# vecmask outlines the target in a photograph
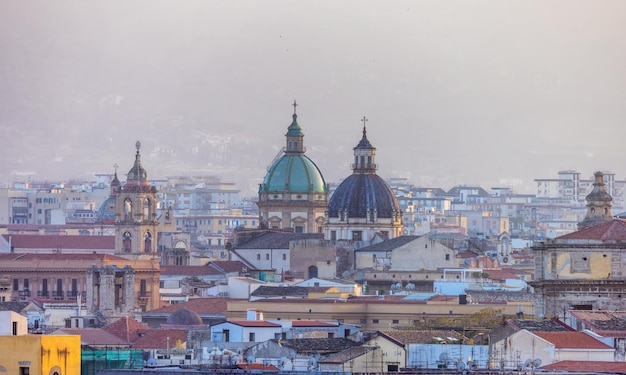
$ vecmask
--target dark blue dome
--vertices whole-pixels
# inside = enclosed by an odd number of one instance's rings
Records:
[[[330,199],[328,207],[328,217],[339,217],[339,211],[347,210],[348,218],[367,218],[368,210],[375,209],[379,218],[394,218],[394,212],[400,212],[400,208],[396,198],[391,188],[382,178],[375,174],[352,174],[343,181],[333,193]]]

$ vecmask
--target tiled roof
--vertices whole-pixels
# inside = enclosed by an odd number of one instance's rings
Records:
[[[8,241],[10,236],[12,245],[17,249],[79,249],[102,250],[110,250],[115,249],[115,236],[93,236],[71,235],[50,235],[4,234],[3,237]]]
[[[289,249],[289,243],[294,240],[323,239],[323,234],[313,233],[287,233],[267,232],[246,242],[242,243],[236,245],[236,249]]]
[[[308,287],[288,286],[261,286],[250,294],[251,296],[260,297],[288,296],[297,297],[308,297]]]
[[[229,299],[225,298],[198,298],[196,299],[190,299],[189,301],[177,304],[167,306],[154,310],[148,312],[148,314],[170,314],[179,310],[186,309],[193,311],[202,317],[204,315],[226,315],[227,311],[227,303]]]
[[[257,363],[240,363],[235,366],[238,368],[247,371],[255,371],[255,373],[259,371],[278,371],[279,369],[275,366],[271,364]]]
[[[534,320],[536,319],[510,319],[505,322],[517,330],[525,329],[529,331],[541,331],[545,332],[552,331],[562,331],[560,332],[575,331],[567,327],[563,324],[556,320],[552,319]]]
[[[149,327],[143,323],[141,323],[134,319],[129,317],[123,317],[103,328],[106,331],[124,340],[128,343],[132,343],[136,341],[151,330]]]
[[[585,311],[578,310],[569,312],[571,314],[583,322],[595,332],[604,336],[617,337],[626,337],[626,318],[623,312],[595,311]]]
[[[179,329],[160,329],[152,331],[132,344],[132,348],[141,349],[168,349],[168,337],[169,339],[169,349],[175,348],[176,344],[179,340],[183,343],[187,343],[187,331]]]
[[[583,373],[590,374],[613,373],[626,373],[626,362],[591,361],[574,361],[566,360],[542,366],[539,369],[547,371],[564,371],[577,373],[579,374]]]
[[[26,260],[36,262],[75,260],[82,261],[101,261],[105,260],[114,261],[128,261],[127,259],[113,255],[107,254],[81,253],[5,253],[0,255],[0,261],[8,262],[9,261],[24,261]]]
[[[31,302],[21,302],[8,301],[0,303],[0,311],[12,311],[18,313],[19,313]]]
[[[376,349],[377,348],[365,346],[355,346],[357,347],[352,347],[348,349],[343,350],[337,353],[329,355],[323,359],[320,363],[345,363],[364,354]]]
[[[274,323],[266,321],[254,320],[234,320],[232,321],[228,321],[228,324],[229,323],[243,327],[266,327],[270,328],[281,327],[281,325],[279,324]]]
[[[193,266],[171,265],[160,265],[160,274],[163,276],[176,276],[180,275],[191,276],[200,276],[217,275],[221,275],[222,273],[212,267],[202,266]]]
[[[556,240],[598,240],[611,241],[626,240],[626,221],[621,219],[612,219],[614,220],[597,225],[579,230],[556,238]]]
[[[558,349],[613,349],[611,346],[607,345],[602,342],[583,332],[556,332],[534,331],[533,334],[553,344]]]
[[[309,338],[307,339],[298,339],[284,340],[280,343],[284,346],[292,348],[298,353],[317,354],[324,355],[334,353],[353,347],[358,346],[359,344],[349,339],[343,338]]]
[[[419,236],[400,236],[392,239],[368,246],[355,250],[355,252],[380,251],[390,251],[400,247],[415,240],[419,238]]]
[[[119,337],[101,328],[63,328],[53,332],[52,335],[77,335],[81,337],[81,345],[104,346],[128,346],[127,342]]]

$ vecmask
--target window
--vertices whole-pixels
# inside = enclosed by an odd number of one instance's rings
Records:
[[[266,260],[270,260],[270,254],[266,254],[265,258]]]
[[[379,322],[379,320],[377,319],[373,319],[372,322],[374,324],[378,324]]]
[[[367,320],[365,319],[360,319],[360,324],[366,324],[367,322]]]
[[[286,260],[286,254],[282,254],[282,260]]]
[[[301,226],[295,226],[295,233],[303,233],[303,227]]]
[[[392,319],[392,324],[399,324],[399,320],[394,319],[393,321]]]
[[[352,234],[352,240],[355,241],[362,241],[362,231],[353,231]]]
[[[328,338],[332,338],[330,339],[334,338],[334,333],[332,332],[328,332]]]
[[[12,335],[16,336],[18,333],[18,323],[17,321],[13,321],[12,324]]]
[[[24,279],[24,280],[23,284],[24,288],[25,291],[29,290],[29,279]]]
[[[333,241],[335,241],[337,238],[336,233],[337,235],[336,230],[335,232],[334,230],[330,232],[330,237],[332,238],[329,238]]]
[[[19,280],[17,279],[13,279],[13,289],[14,291],[18,291],[19,289]]]
[[[249,335],[249,340],[250,342],[254,342],[255,340],[255,334],[254,332],[250,332]]]
[[[261,259],[261,255],[259,254],[257,254],[257,260],[260,260]]]
[[[223,338],[224,343],[225,342],[229,342],[229,335],[230,337],[229,332],[230,334],[229,330],[225,329],[225,331],[224,329],[222,334]]]
[[[448,261],[450,260],[450,254],[445,254],[445,260]]]

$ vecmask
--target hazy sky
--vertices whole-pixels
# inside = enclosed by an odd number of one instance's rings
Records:
[[[626,131],[626,2],[622,1],[319,1],[31,1],[0,0],[0,127],[5,140],[0,148],[2,183],[14,180],[23,171],[37,172],[37,176],[82,177],[91,172],[111,172],[115,162],[123,172],[130,168],[137,138],[143,141],[144,164],[153,179],[206,168],[252,192],[283,143],[295,98],[298,102],[298,120],[304,131],[307,154],[318,164],[328,182],[335,182],[351,173],[352,149],[360,140],[363,115],[368,117],[368,138],[376,148],[381,177],[407,177],[417,185],[449,188],[456,184],[478,184],[484,187],[514,185],[519,192],[532,192],[533,178],[553,178],[560,169],[576,169],[588,178],[597,170],[613,171],[619,179],[626,179],[623,151]],[[227,151],[215,154],[215,143],[228,138]]]

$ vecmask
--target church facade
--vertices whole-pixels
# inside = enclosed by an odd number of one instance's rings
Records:
[[[611,196],[605,191],[602,172],[596,172],[593,191],[587,195],[587,215],[579,225],[578,231],[550,240],[543,241],[533,246],[534,256],[535,279],[531,283],[537,297],[536,306],[536,315],[548,317],[563,315],[566,310],[626,310],[626,273],[622,270],[626,269],[626,221],[611,216]]]

